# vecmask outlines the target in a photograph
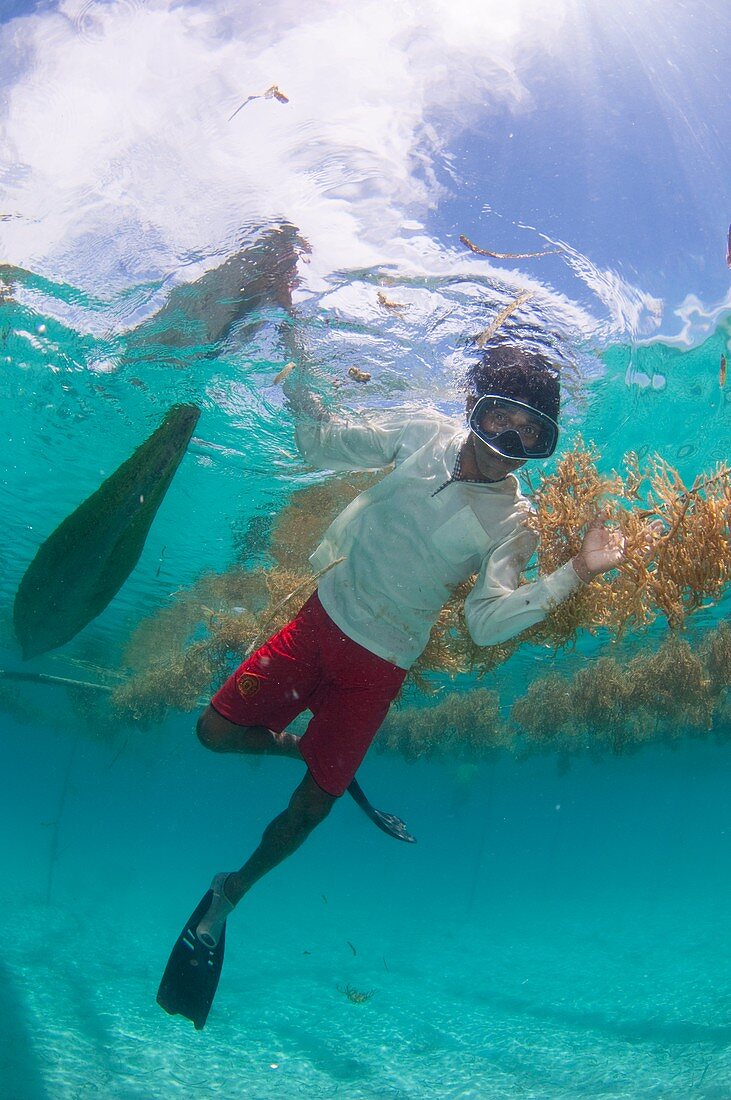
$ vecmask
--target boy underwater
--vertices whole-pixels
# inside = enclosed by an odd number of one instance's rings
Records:
[[[409,669],[426,646],[430,630],[454,588],[477,575],[463,608],[471,638],[480,646],[499,644],[538,622],[580,586],[624,560],[624,539],[599,518],[588,528],[579,553],[553,573],[521,586],[520,578],[538,543],[525,521],[531,507],[513,474],[527,462],[548,459],[557,446],[560,397],[559,370],[546,356],[518,346],[502,344],[489,349],[467,371],[467,434],[462,424],[435,411],[382,413],[348,420],[327,413],[317,398],[299,386],[288,384],[287,397],[296,421],[297,447],[312,465],[331,470],[394,469],[350,503],[330,526],[310,561],[319,578],[318,588],[292,621],[246,659],[214,696],[196,724],[200,742],[212,751],[284,756],[303,760],[308,768],[286,808],[267,826],[257,849],[238,871],[218,873],[175,944],[157,999],[170,1014],[181,1013],[202,1028],[214,996],[223,959],[226,919],[251,886],[299,847],[347,789],[379,826],[401,840],[412,840],[400,820],[372,808],[353,778]],[[304,709],[313,715],[301,738],[286,729]]]

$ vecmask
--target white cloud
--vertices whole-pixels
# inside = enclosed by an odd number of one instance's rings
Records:
[[[304,276],[309,291],[323,291],[332,272],[388,265],[407,275],[443,277],[460,272],[497,280],[502,287],[533,285],[581,332],[649,331],[659,317],[659,304],[569,249],[565,255],[574,272],[602,302],[610,318],[599,323],[537,281],[454,252],[415,230],[445,196],[436,165],[456,191],[460,180],[448,150],[465,127],[497,110],[530,111],[529,75],[542,56],[566,50],[570,1],[511,0],[337,0],[272,0],[266,4],[156,0],[92,4],[85,0],[64,0],[56,11],[44,10],[0,28],[0,69],[7,74],[2,126],[4,211],[17,216],[0,224],[2,259],[104,295],[178,270],[187,280],[234,248],[248,231],[284,220],[296,224],[313,248]],[[228,119],[248,95],[260,95],[275,83],[290,101],[257,98]]]
[[[561,20],[518,3],[507,16],[498,0],[403,3],[369,0],[360,3],[266,4],[266,22],[257,6],[166,2],[98,4],[67,0],[59,9],[16,20],[2,31],[1,55],[18,54],[27,62],[9,87],[3,125],[5,205],[20,217],[3,224],[4,250],[8,260],[100,286],[134,280],[169,268],[184,255],[230,247],[241,226],[287,219],[298,225],[314,246],[313,274],[386,260],[404,221],[423,216],[441,195],[428,166],[436,143],[445,146],[473,115],[499,103],[521,110],[530,101],[520,76],[520,60],[531,49],[550,48]],[[254,99],[229,122],[230,113],[250,94],[258,94],[277,83],[291,101]]]

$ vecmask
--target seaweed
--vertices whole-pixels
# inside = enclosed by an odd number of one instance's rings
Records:
[[[674,735],[689,727],[711,728],[715,701],[707,671],[699,655],[694,654],[689,644],[684,640],[672,636],[654,655],[641,655],[630,661],[627,671],[627,679],[629,683],[628,700],[633,709],[641,709],[658,717]]]
[[[375,990],[364,991],[360,991],[348,984],[344,987],[337,987],[339,992],[343,994],[351,1003],[358,1004],[364,1004],[371,1000],[375,994]]]
[[[383,752],[397,752],[410,762],[422,758],[480,758],[492,750],[509,744],[509,732],[500,717],[500,704],[497,692],[477,687],[468,693],[453,693],[440,702],[427,707],[402,707],[391,710],[375,741],[377,750]]]
[[[570,679],[553,674],[534,680],[525,695],[512,704],[510,725],[537,747],[550,742],[550,747],[566,753],[588,750],[597,755],[606,746],[618,754],[652,741],[674,741],[688,732],[703,736],[713,729],[720,738],[728,727],[726,694],[729,676],[721,664],[731,648],[731,631],[725,623],[705,634],[695,650],[683,639],[671,634],[654,653],[640,653],[628,661],[606,655],[578,670]]]
[[[706,634],[699,648],[699,655],[706,669],[708,677],[708,688],[714,694],[719,694],[731,686],[731,626],[724,622],[719,625],[716,630]]]
[[[641,470],[634,454],[627,455],[626,476],[598,474],[598,451],[584,449],[581,440],[559,463],[555,473],[545,478],[536,494],[536,510],[529,522],[539,538],[538,563],[540,574],[551,572],[577,552],[591,518],[603,511],[620,529],[626,540],[626,559],[614,577],[603,577],[584,587],[551,613],[534,636],[560,646],[572,640],[579,628],[594,630],[603,626],[619,637],[629,629],[644,628],[662,614],[671,629],[683,629],[689,613],[718,600],[731,580],[731,555],[727,552],[731,535],[731,466],[720,464],[712,473],[699,475],[689,489],[675,470],[656,456]],[[651,555],[647,553],[647,520],[659,520],[664,528]]]
[[[516,701],[512,709],[511,718],[518,730],[531,740],[541,743],[551,742],[563,731],[570,731],[573,727],[573,717],[574,713],[568,683],[564,678],[554,673],[532,682],[523,696]]]

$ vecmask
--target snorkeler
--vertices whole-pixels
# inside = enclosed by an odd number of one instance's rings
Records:
[[[467,373],[469,432],[458,422],[433,411],[396,413],[345,420],[329,415],[315,396],[288,380],[287,397],[296,419],[298,448],[311,464],[330,470],[394,468],[379,483],[359,495],[332,523],[310,561],[320,577],[318,588],[293,620],[247,659],[214,696],[196,725],[201,743],[212,751],[285,756],[303,760],[307,768],[288,805],[265,829],[260,845],[240,870],[217,874],[174,948],[157,999],[168,1012],[184,1014],[202,1028],[212,1002],[222,962],[226,921],[235,906],[261,877],[291,855],[328,815],[338,798],[348,789],[368,813],[375,815],[353,778],[408,671],[425,647],[433,624],[453,591],[476,573],[475,583],[463,606],[471,638],[482,647],[504,642],[536,623],[577,588],[623,562],[624,540],[600,518],[589,528],[578,554],[550,575],[520,586],[519,579],[535,549],[536,538],[524,521],[531,508],[513,474],[528,461],[547,459],[558,445],[559,371],[544,355],[504,344],[486,351]],[[301,738],[286,730],[295,717],[307,709],[313,716]],[[387,819],[385,828],[401,839],[398,819]]]

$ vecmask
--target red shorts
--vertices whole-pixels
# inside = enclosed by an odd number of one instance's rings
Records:
[[[377,656],[346,636],[328,617],[315,592],[293,620],[248,658],[214,695],[210,704],[225,718],[239,726],[264,726],[281,733],[299,713],[309,708],[313,716],[300,742],[301,753],[318,786],[337,797],[347,789],[403,682],[407,671]]]

